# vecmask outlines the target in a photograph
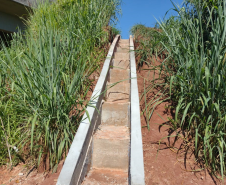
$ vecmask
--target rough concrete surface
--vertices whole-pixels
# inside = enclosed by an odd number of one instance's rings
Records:
[[[129,60],[129,53],[120,52],[116,52],[114,58],[114,59],[119,60]]]
[[[113,63],[113,69],[129,69],[129,64],[130,66],[129,60],[115,60],[114,58]]]
[[[128,172],[129,160],[129,144],[130,140],[129,139],[125,140],[115,140],[117,139],[112,140],[106,139],[96,138],[94,139],[93,148],[93,153],[92,164],[94,168],[103,168],[118,169],[122,169]]]
[[[102,106],[102,117],[101,124],[103,125],[107,125],[124,126],[129,126],[129,103],[113,103],[105,102]]]
[[[113,84],[108,84],[108,88],[109,88],[107,91],[107,101],[112,102],[129,102],[130,85],[129,83],[125,83],[121,82],[115,85]],[[112,86],[114,87],[111,87]]]
[[[121,69],[112,69],[110,73],[110,81],[111,83],[115,83],[120,81],[129,83],[130,73],[129,75],[130,71],[129,69],[125,70]]]
[[[120,170],[102,169],[93,169],[89,175],[87,177],[85,181],[84,181],[82,185],[120,185],[128,185],[128,174],[125,172]]]

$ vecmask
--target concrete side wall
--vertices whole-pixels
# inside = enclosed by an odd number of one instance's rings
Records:
[[[18,28],[22,29],[26,28],[25,27],[22,21],[19,17],[9,14],[2,12],[0,12],[0,30],[8,32],[17,32],[18,30]]]
[[[37,3],[42,1],[43,2],[47,1],[52,2],[57,0],[1,0],[0,2],[5,2],[9,4],[9,3],[12,4],[16,4],[28,7],[32,7],[36,5]],[[11,8],[13,9],[12,6]]]
[[[35,3],[36,3],[37,0],[10,0],[12,1],[26,6],[30,6]]]
[[[139,94],[137,80],[136,65],[134,47],[133,38],[134,37],[130,36],[130,52],[131,82],[131,134],[131,141],[130,162],[130,184],[133,185],[145,185],[144,163],[143,158],[143,153],[142,136],[141,130],[140,109]]]
[[[28,11],[32,10],[31,9],[36,7],[37,3],[37,2],[44,1],[42,2],[49,1],[51,2],[56,0],[0,0],[0,30],[10,32],[16,32],[18,29],[19,27],[22,31],[25,27],[21,18],[19,17],[22,17],[26,19],[28,15]]]

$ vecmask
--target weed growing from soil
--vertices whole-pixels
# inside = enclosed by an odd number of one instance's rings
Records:
[[[77,0],[62,0],[55,3],[40,3],[37,8],[33,10],[26,22],[27,26],[27,30],[14,34],[9,48],[2,44],[0,52],[0,115],[3,121],[4,125],[0,127],[0,164],[5,164],[8,160],[8,154],[6,144],[6,140],[9,143],[12,160],[14,165],[22,159],[32,161],[37,166],[43,161],[46,165],[46,169],[56,169],[59,162],[67,152],[73,139],[87,105],[86,96],[90,87],[90,82],[89,77],[98,66],[99,58],[96,54],[109,43],[109,38],[115,37],[104,29],[108,26],[109,22],[117,21],[117,15],[120,11],[120,0],[89,0],[85,1]],[[112,30],[113,35],[118,31]]]
[[[225,174],[225,162],[226,158],[225,151],[226,147],[225,138],[226,127],[225,96],[226,87],[225,82],[226,71],[225,60],[226,46],[225,48],[226,18],[225,0],[208,1],[197,0],[193,1],[186,1],[182,8],[174,5],[178,15],[177,19],[173,18],[162,22],[158,22],[161,31],[156,31],[156,29],[150,29],[150,35],[141,40],[141,52],[138,50],[138,55],[141,53],[141,64],[155,54],[161,57],[161,53],[165,55],[165,60],[159,68],[160,73],[164,77],[165,83],[164,88],[169,88],[163,93],[163,97],[169,95],[172,101],[175,105],[175,117],[171,121],[172,127],[176,130],[180,128],[183,132],[185,136],[193,146],[195,155],[198,161],[205,164],[206,168],[210,169],[216,175],[220,173],[222,180]],[[147,28],[140,26],[137,31],[133,31],[135,35],[141,33],[145,30],[147,32]],[[151,113],[153,107],[143,110]],[[162,84],[153,82],[153,85],[160,85]],[[146,50],[143,48],[150,47]],[[146,91],[150,89],[146,87]],[[150,113],[145,114],[152,115]]]

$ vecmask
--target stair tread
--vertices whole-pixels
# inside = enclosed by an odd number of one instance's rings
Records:
[[[120,49],[115,52],[116,53],[129,54],[129,50],[126,48],[118,48]]]
[[[102,113],[101,124],[103,125],[107,125],[124,126],[129,126],[129,103],[119,103],[105,102],[102,106]]]
[[[119,140],[126,140],[130,139],[130,137],[129,128],[126,126],[122,126],[106,125],[100,125],[98,129],[94,135],[94,140],[95,138],[102,139]]]
[[[128,60],[115,60],[114,58],[113,63],[113,69],[129,69],[130,67],[130,61]]]
[[[121,60],[129,60],[129,53],[118,53],[116,52],[114,56],[114,59]]]
[[[129,42],[129,39],[120,39],[119,42]]]
[[[130,71],[129,69],[111,69],[110,74],[110,83],[115,83],[120,81],[124,82],[128,82],[129,84],[130,73],[129,75]]]
[[[130,137],[129,128],[124,126],[107,126],[103,125],[105,126],[99,126],[99,127],[94,135],[93,140],[92,167],[96,168],[118,169],[128,171],[129,161],[129,151]]]
[[[115,52],[115,56],[116,55],[129,56],[129,52],[117,51],[119,52]]]
[[[128,52],[129,54],[129,48],[127,46],[126,48],[118,46],[116,49],[116,52]]]
[[[102,169],[97,169],[93,168],[88,174],[85,180],[82,184],[83,185],[110,185],[108,184],[117,185],[128,185],[128,172],[126,172],[122,170],[118,170]]]
[[[115,83],[109,83],[108,86],[109,89],[107,91],[107,101],[109,102],[113,102],[120,101],[129,102],[130,85],[130,83],[126,81],[122,82],[121,82],[115,85],[114,84]],[[110,86],[114,85],[113,87]],[[109,88],[110,87],[112,88]]]
[[[126,43],[118,43],[117,47],[125,48],[129,49],[129,42],[128,44]]]

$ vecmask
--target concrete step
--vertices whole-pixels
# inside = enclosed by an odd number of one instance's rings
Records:
[[[110,83],[115,83],[120,81],[129,83],[130,79],[130,70],[128,69],[124,70],[126,69],[111,69],[110,72]]]
[[[119,40],[119,41],[117,46],[125,48],[128,48],[129,50],[129,40],[126,40],[123,39]]]
[[[130,86],[130,84],[125,82],[120,82],[115,85],[113,84],[115,83],[109,83],[107,86],[108,90],[107,91],[106,99],[107,97],[107,102],[129,102]],[[115,86],[112,86],[113,85]]]
[[[129,49],[127,48],[117,47],[116,50],[117,54],[118,52],[123,53],[128,53],[129,55]]]
[[[94,135],[93,140],[93,148],[92,163],[92,167],[95,168],[100,168],[117,169],[124,170],[128,172],[129,162],[129,153],[130,135],[129,128],[124,126],[113,126],[101,125],[103,126],[99,126],[99,127]]]
[[[120,47],[125,49],[129,49],[129,44],[123,43],[118,43],[117,47]]]
[[[119,60],[129,60],[130,58],[129,57],[129,53],[126,53],[116,52],[114,56],[114,59]]]
[[[115,53],[115,56],[118,56],[116,55],[120,56],[124,57],[126,57],[124,56],[129,57],[129,52],[125,51],[119,51]]]
[[[125,172],[120,170],[116,170],[102,169],[92,169],[87,176],[85,180],[82,184],[83,185],[119,185],[128,185],[128,173]]]
[[[121,39],[120,38],[119,43],[128,44],[129,44],[129,39]]]
[[[129,69],[130,67],[130,61],[128,60],[115,60],[114,58],[113,63],[113,69]]]
[[[105,102],[102,106],[102,112],[101,125],[124,126],[130,127],[129,122],[129,116],[130,110],[129,112],[130,104],[131,103],[118,103]]]

